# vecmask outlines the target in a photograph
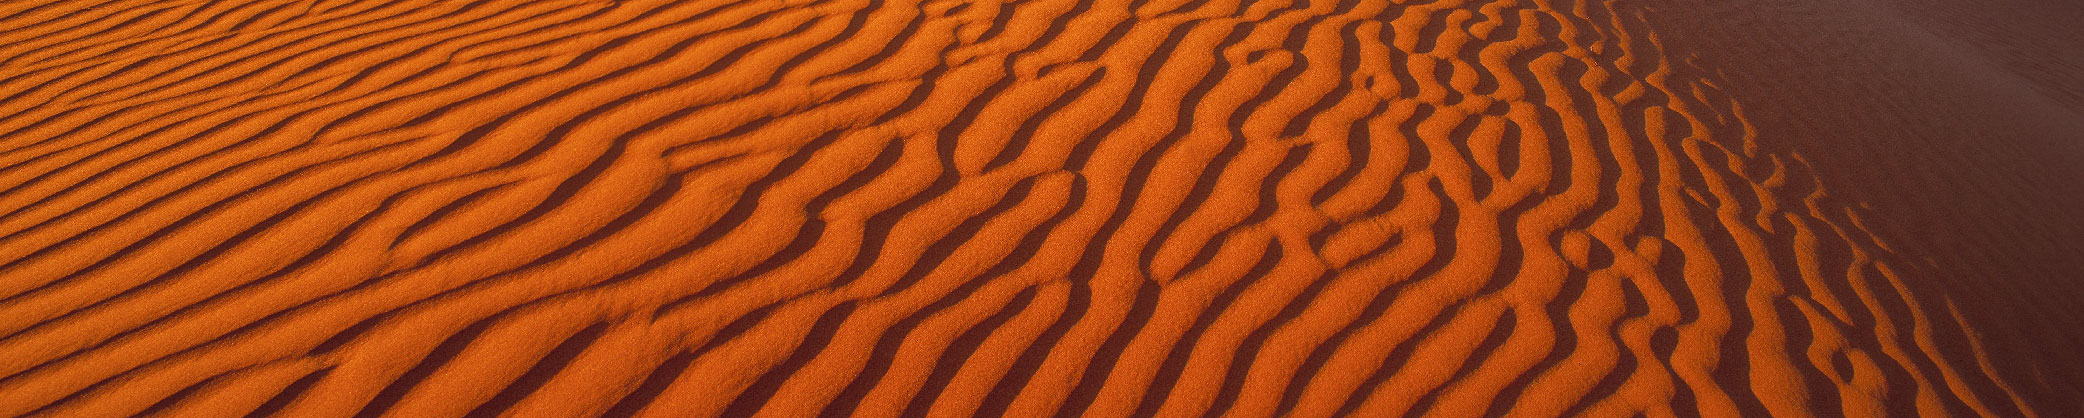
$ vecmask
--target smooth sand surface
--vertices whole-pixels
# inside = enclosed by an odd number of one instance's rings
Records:
[[[729,417],[2084,416],[2084,112],[2084,4],[2049,0],[203,0],[0,0],[0,417]]]

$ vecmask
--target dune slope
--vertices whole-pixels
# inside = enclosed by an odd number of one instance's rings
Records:
[[[1972,337],[1941,344],[1962,358],[1987,357],[1992,366],[2016,378],[2031,398],[2045,402],[2044,416],[2084,415],[2084,370],[2073,360],[2084,357],[2076,299],[2084,290],[2084,221],[2076,209],[2084,206],[2084,122],[2084,32],[2074,29],[2084,10],[2070,3],[2029,1],[1863,0],[1846,2],[1771,1],[1748,4],[1684,2],[1645,14],[1678,44],[1691,46],[1704,64],[1727,76],[1734,96],[1750,110],[1763,142],[1802,150],[1838,195],[1859,201],[1873,210],[1869,225],[1895,239],[1900,257],[1922,271],[1905,281],[1914,295],[1960,319]]]
[[[1113,416],[2062,416],[2077,388],[2019,376],[2062,351],[1994,355],[1979,332],[2007,316],[1964,312],[2007,300],[1944,284],[1949,277],[2005,278],[2020,271],[1982,268],[1917,234],[1912,192],[1872,192],[1855,159],[1806,147],[1788,114],[1844,109],[1745,89],[1772,75],[1712,55],[1715,30],[1688,38],[1688,18],[1636,2],[1587,0],[69,0],[0,2],[0,416],[510,417]],[[2000,230],[1973,243],[2019,246],[2049,260],[2076,247],[2054,240],[2012,241]],[[2056,294],[2023,311],[2060,324],[2077,320]],[[2051,72],[2022,83],[2059,89],[2074,78]]]

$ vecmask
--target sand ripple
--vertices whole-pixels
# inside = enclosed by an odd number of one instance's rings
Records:
[[[1156,416],[1171,417],[2024,415],[2026,402],[1954,346],[1960,325],[1907,293],[1905,276],[1922,274],[1865,227],[1859,206],[1831,198],[1800,154],[1758,146],[1751,123],[1710,72],[1664,52],[1637,2],[1549,0],[585,0],[0,1],[0,377],[0,416],[547,416]]]

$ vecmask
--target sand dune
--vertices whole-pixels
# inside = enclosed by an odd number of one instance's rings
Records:
[[[1939,0],[1864,0],[1872,6],[1776,0],[1778,8],[1583,0],[208,0],[0,1],[0,416],[563,417],[1060,416],[2062,416],[2080,412],[2076,336],[2080,225],[2066,217],[2084,112],[2077,56],[2036,59],[2031,50],[2084,44],[2053,24],[1986,33],[1933,53],[1900,23],[1967,15],[1929,28],[1987,28],[2007,15],[1944,13]],[[1903,50],[1946,57],[1961,64],[1927,73],[1893,64],[1926,61]],[[1983,80],[1946,85],[1975,97],[1899,88],[1933,80]],[[1982,103],[2008,103],[2015,111],[1951,112]]]

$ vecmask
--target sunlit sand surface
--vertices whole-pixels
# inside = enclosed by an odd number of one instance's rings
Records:
[[[1968,0],[1016,0],[0,0],[0,417],[725,417],[2084,416],[2084,116],[2084,6],[2060,1]]]

